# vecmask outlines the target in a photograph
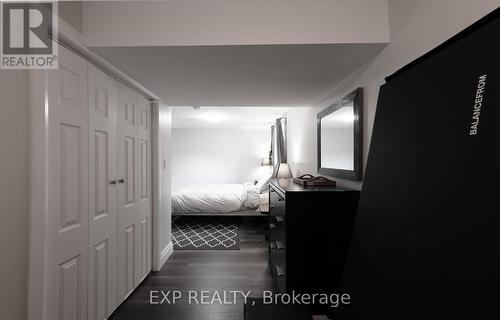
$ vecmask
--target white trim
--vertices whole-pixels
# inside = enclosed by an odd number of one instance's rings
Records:
[[[171,240],[163,250],[162,249],[160,260],[158,267],[159,268],[155,268],[154,271],[158,271],[161,269],[168,259],[173,252],[173,243]]]
[[[128,87],[140,93],[149,100],[152,101],[159,100],[158,96],[153,93],[138,82],[134,80],[124,72],[119,69],[95,53],[91,51],[84,46],[61,33],[60,32],[58,42],[65,47],[74,52],[116,80],[122,83]]]
[[[59,43],[82,57],[86,60],[93,64],[98,68],[120,82],[132,89],[137,91],[150,100],[159,100],[159,97],[141,84],[133,79],[124,72],[103,58],[87,48],[85,45],[85,37],[61,19],[59,19],[58,38]]]
[[[151,132],[152,138],[151,142],[152,148],[152,220],[152,238],[153,236],[152,247],[153,252],[152,259],[152,264],[153,270],[159,270],[161,257],[161,229],[160,231],[161,221],[160,208],[161,208],[160,185],[161,181],[160,176],[162,168],[161,167],[161,163],[159,131],[159,104],[156,100],[151,103]]]
[[[45,316],[44,294],[46,285],[45,280],[46,261],[45,260],[45,226],[48,209],[48,94],[47,90],[48,80],[48,75],[47,71],[35,70],[37,71],[30,71],[29,103],[30,113],[30,178],[29,185],[30,189],[29,200],[29,248],[27,284],[28,301],[27,306],[27,320],[43,320]]]

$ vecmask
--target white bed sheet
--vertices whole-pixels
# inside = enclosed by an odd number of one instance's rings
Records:
[[[269,212],[269,193],[267,192],[265,192],[260,194],[260,197],[258,209],[260,212],[267,213]]]
[[[215,184],[195,185],[183,188],[172,194],[172,211],[175,213],[225,213],[250,209],[257,208],[260,198],[258,189],[252,183],[246,183],[242,184]]]

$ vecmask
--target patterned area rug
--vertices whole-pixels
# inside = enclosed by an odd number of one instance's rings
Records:
[[[230,217],[178,217],[172,224],[172,239],[175,250],[240,250],[240,236],[239,223],[237,219]]]

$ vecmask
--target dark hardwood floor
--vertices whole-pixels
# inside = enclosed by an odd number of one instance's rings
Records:
[[[272,282],[267,254],[268,247],[265,238],[265,218],[259,217],[241,218],[241,241],[240,250],[175,250],[161,270],[157,272],[152,272],[121,306],[117,309],[109,319],[114,320],[151,320],[155,319],[182,320],[192,319],[201,320],[243,320],[243,298],[238,294],[237,304],[188,304],[188,290],[208,290],[210,298],[216,290],[222,295],[224,290],[229,294],[229,291],[251,291],[250,297],[260,297],[263,290],[272,290]],[[162,290],[166,292],[170,290],[178,290],[182,292],[182,298],[174,304],[163,303],[154,305],[150,304],[150,290]],[[159,301],[163,296],[159,293]]]

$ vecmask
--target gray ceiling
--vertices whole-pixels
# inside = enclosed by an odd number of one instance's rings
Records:
[[[276,45],[254,46],[203,46],[159,47],[132,47],[90,48],[124,71],[136,80],[161,97],[162,101],[168,105],[187,106],[197,105],[234,106],[310,106],[317,102],[352,72],[363,65],[382,50],[385,44],[330,44],[326,45]]]

